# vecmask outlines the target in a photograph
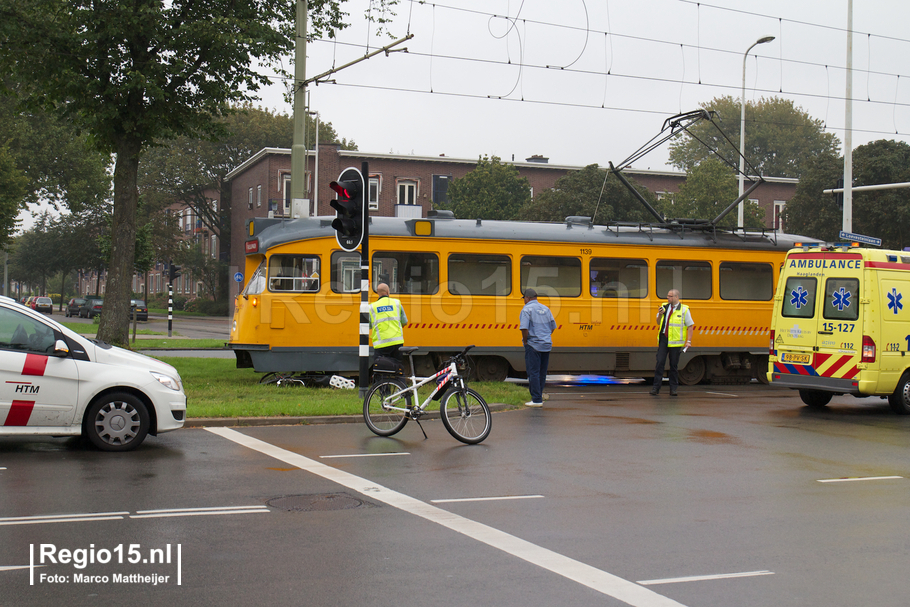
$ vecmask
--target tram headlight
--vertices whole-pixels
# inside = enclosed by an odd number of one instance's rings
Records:
[[[259,302],[257,297],[253,296],[250,300],[253,307],[257,307]]]

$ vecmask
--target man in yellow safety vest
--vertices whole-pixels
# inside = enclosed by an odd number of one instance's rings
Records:
[[[669,374],[670,396],[676,396],[678,385],[678,364],[682,352],[690,347],[695,324],[687,305],[680,303],[680,292],[674,288],[667,292],[667,303],[661,306],[657,314],[657,321],[659,325],[658,348],[653,386],[650,391],[650,395],[657,395],[662,385],[665,364],[668,357],[670,364]]]
[[[377,356],[388,356],[400,359],[398,351],[404,343],[403,334],[403,326],[407,325],[408,320],[400,301],[389,296],[389,285],[380,282],[375,289],[379,299],[370,306],[370,316],[371,338],[374,351]]]

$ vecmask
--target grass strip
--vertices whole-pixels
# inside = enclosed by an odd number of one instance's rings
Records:
[[[263,385],[258,383],[263,375],[250,369],[237,369],[234,359],[167,357],[157,357],[174,366],[180,373],[188,399],[188,418],[211,417],[235,418],[240,417],[256,417],[362,415],[362,403],[357,390],[343,390],[332,388],[280,387],[273,384]],[[519,406],[528,399],[527,387],[505,382],[469,382],[469,386],[479,392],[488,403],[500,403]]]

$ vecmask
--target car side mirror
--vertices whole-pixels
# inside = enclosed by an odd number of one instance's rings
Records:
[[[54,354],[58,356],[65,356],[69,354],[69,349],[65,341],[61,339],[57,339],[54,346]]]

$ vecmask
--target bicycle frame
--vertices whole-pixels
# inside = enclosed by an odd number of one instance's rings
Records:
[[[383,408],[387,407],[390,410],[397,410],[407,413],[408,409],[387,404],[387,402],[394,402],[409,392],[413,394],[414,402],[419,402],[418,389],[432,381],[436,380],[441,377],[443,377],[442,381],[438,381],[436,387],[430,395],[420,404],[412,407],[418,411],[423,412],[436,395],[440,393],[444,386],[445,388],[450,380],[459,378],[456,361],[453,360],[448,366],[431,376],[424,378],[419,378],[413,374],[408,378],[412,384],[388,396],[383,399]]]

